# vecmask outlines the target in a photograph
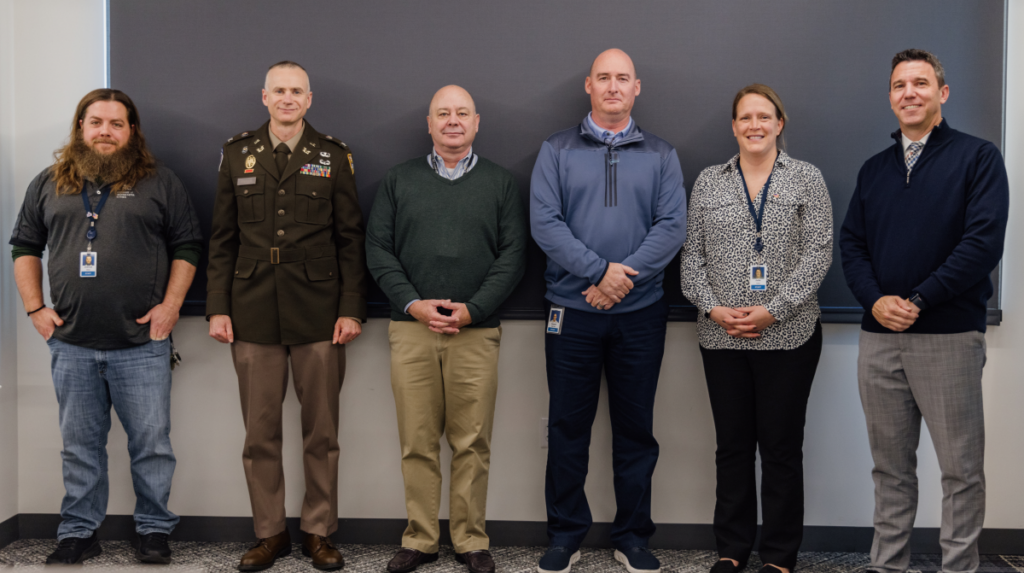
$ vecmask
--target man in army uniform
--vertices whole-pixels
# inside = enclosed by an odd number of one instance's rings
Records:
[[[262,97],[271,119],[256,131],[243,133],[228,140],[223,148],[210,242],[207,311],[211,337],[229,344],[239,382],[243,417],[246,428],[243,461],[258,541],[241,559],[240,571],[264,570],[292,549],[285,519],[281,416],[290,356],[296,393],[301,405],[305,491],[299,527],[306,533],[302,549],[319,570],[342,568],[344,559],[328,538],[337,528],[337,497],[339,397],[345,366],[344,344],[359,336],[366,313],[366,286],[363,224],[354,182],[351,151],[341,142],[317,132],[303,118],[311,104],[308,74],[296,62],[275,63],[268,71]]]

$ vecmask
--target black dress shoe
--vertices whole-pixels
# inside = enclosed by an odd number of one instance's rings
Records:
[[[155,532],[150,534],[139,535],[136,541],[136,558],[144,563],[163,564],[168,564],[171,560],[171,551],[168,544],[168,534]]]
[[[401,548],[387,565],[387,569],[388,573],[407,573],[416,569],[421,564],[430,563],[438,560],[438,553],[425,553],[414,549],[406,548]]]
[[[745,566],[735,566],[730,559],[721,559],[712,566],[709,573],[737,573],[743,570]]]
[[[96,556],[100,555],[102,551],[95,532],[93,532],[89,538],[80,538],[70,537],[62,539],[58,543],[57,549],[47,557],[46,564],[77,564]]]
[[[460,563],[466,564],[470,573],[495,573],[495,564],[493,559],[488,550],[477,550],[464,553],[456,553],[456,561]]]

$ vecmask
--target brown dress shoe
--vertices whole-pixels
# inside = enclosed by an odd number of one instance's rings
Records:
[[[493,559],[488,550],[477,550],[464,553],[456,553],[456,560],[460,563],[466,564],[470,573],[495,573],[495,564]]]
[[[388,573],[407,573],[413,571],[421,564],[435,562],[438,558],[438,553],[424,553],[414,549],[406,548],[401,548],[389,562],[387,566]]]
[[[302,554],[312,558],[312,563],[315,568],[319,570],[335,570],[344,567],[344,560],[339,550],[333,546],[331,540],[327,537],[311,534],[307,534],[302,545]]]
[[[237,568],[241,571],[258,571],[266,569],[272,566],[277,558],[287,556],[292,550],[289,532],[286,529],[280,533],[270,538],[261,539],[250,549],[244,554]]]

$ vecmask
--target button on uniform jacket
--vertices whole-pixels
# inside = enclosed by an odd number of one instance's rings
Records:
[[[207,290],[207,315],[230,314],[235,340],[267,344],[298,344],[331,340],[336,319],[343,316],[366,320],[366,280],[363,223],[355,186],[351,152],[343,142],[317,132],[308,122],[281,178],[275,163],[268,122],[254,132],[245,132],[228,140],[224,146],[212,223]]]

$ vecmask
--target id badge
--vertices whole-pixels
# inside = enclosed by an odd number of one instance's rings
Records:
[[[97,276],[97,253],[93,251],[80,253],[80,277],[85,278],[93,278]]]
[[[752,265],[750,268],[749,282],[751,291],[766,291],[768,275],[767,266],[762,264],[763,265]]]
[[[548,318],[547,320],[546,333],[560,335],[563,323],[565,308],[562,306],[552,305],[550,309]]]

